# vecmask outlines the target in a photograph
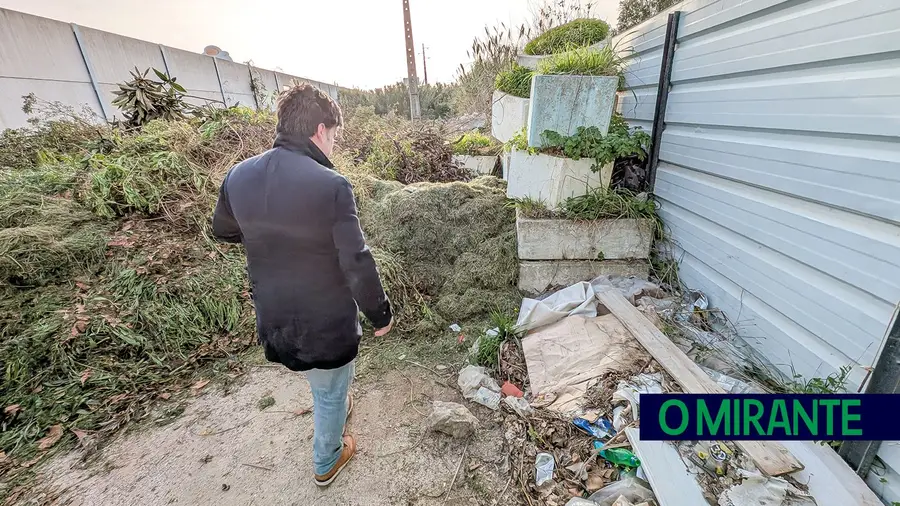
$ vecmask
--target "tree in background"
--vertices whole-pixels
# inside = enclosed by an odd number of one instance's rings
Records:
[[[410,107],[408,89],[406,83],[401,82],[372,90],[349,89],[343,88],[339,90],[340,103],[343,110],[353,110],[360,106],[370,106],[374,108],[376,114],[381,115],[394,114],[399,117],[408,119],[410,115]],[[418,86],[422,119],[439,119],[448,117],[451,113],[451,100],[455,85],[449,85],[439,83]]]
[[[660,12],[669,8],[676,4],[680,0],[620,0],[619,16],[616,30],[620,33],[639,24]]]

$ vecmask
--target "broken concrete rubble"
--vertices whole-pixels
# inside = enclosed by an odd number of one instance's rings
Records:
[[[450,402],[435,401],[433,404],[433,411],[426,421],[426,425],[430,431],[446,434],[458,439],[466,438],[474,434],[479,424],[478,420],[466,407],[456,403]]]

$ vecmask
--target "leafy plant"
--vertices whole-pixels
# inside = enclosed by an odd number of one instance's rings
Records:
[[[497,74],[495,85],[496,89],[513,96],[521,98],[529,98],[531,91],[531,84],[534,74],[533,70],[515,63],[513,63],[505,70]]]
[[[538,151],[534,148],[529,147],[526,129],[523,127],[508,141],[504,145],[504,152],[519,151],[525,151],[530,154],[534,154]]]
[[[118,85],[120,89],[112,93],[118,97],[111,103],[121,109],[129,126],[139,127],[155,119],[161,119],[171,121],[187,119],[187,114],[192,111],[192,107],[184,101],[186,90],[180,84],[176,83],[176,79],[154,68],[152,69],[160,81],[153,80],[147,77],[151,69],[147,69],[142,74],[136,67],[131,73],[132,80]]]
[[[578,127],[575,134],[571,136],[565,136],[553,131],[545,131],[542,136],[543,144],[543,150],[558,151],[566,157],[577,160],[583,158],[590,158],[594,160],[591,170],[598,172],[606,165],[613,162],[618,158],[637,156],[641,161],[645,159],[650,140],[650,136],[639,127],[632,130],[625,125],[624,129],[619,125],[615,125],[611,123],[611,127],[605,136],[597,126],[585,127]]]
[[[484,156],[498,155],[502,147],[496,140],[476,130],[464,134],[452,144],[454,154],[459,155]]]
[[[597,19],[577,19],[568,23],[549,29],[528,43],[524,49],[525,54],[532,55],[544,55],[553,54],[574,47],[580,47],[589,46],[602,41],[606,38],[609,32],[609,25],[604,21]]]
[[[540,61],[538,67],[538,74],[561,75],[607,76],[621,76],[625,67],[625,55],[612,46],[608,45],[600,49],[596,49],[588,47],[571,49],[551,56]]]

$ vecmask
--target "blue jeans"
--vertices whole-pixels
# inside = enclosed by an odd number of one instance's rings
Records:
[[[343,446],[342,440],[348,411],[348,393],[354,374],[355,362],[351,362],[345,366],[330,370],[314,369],[306,372],[306,376],[311,389],[313,400],[314,433],[313,446],[314,473],[318,475],[324,475],[332,469],[340,457]]]

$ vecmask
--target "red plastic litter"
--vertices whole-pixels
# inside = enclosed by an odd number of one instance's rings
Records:
[[[502,385],[501,391],[504,395],[521,398],[525,394],[518,387],[508,381],[507,381]]]

